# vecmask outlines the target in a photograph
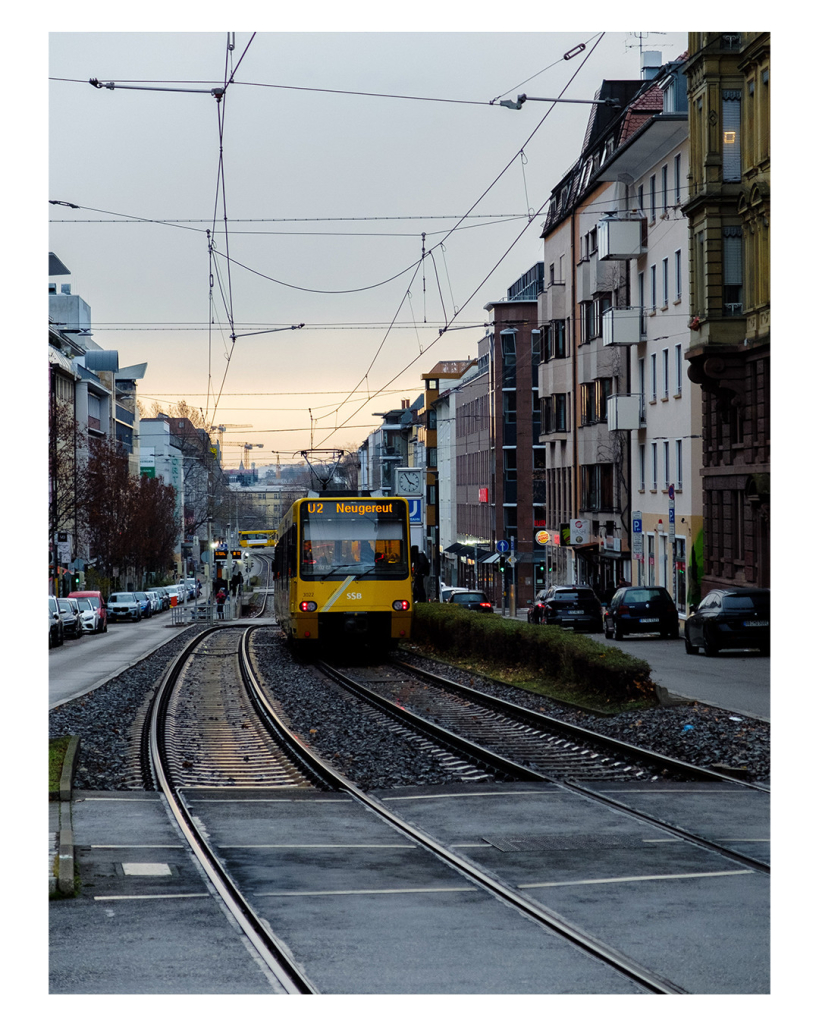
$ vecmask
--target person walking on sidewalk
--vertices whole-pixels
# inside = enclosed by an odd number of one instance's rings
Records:
[[[224,589],[220,589],[217,593],[216,597],[217,611],[217,615],[219,619],[224,619],[224,609],[226,598],[226,592]]]

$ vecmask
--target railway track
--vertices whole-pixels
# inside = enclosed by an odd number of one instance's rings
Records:
[[[690,829],[681,828],[629,806],[589,783],[638,782],[663,778],[734,785],[766,793],[768,789],[613,740],[475,690],[403,662],[386,665],[360,668],[343,673],[335,666],[319,662],[320,669],[347,689],[399,720],[412,723],[477,764],[487,764],[512,779],[551,782],[646,821],[676,836],[767,874],[771,870],[768,863],[711,840]]]
[[[191,794],[260,791],[332,790],[346,795],[478,887],[651,993],[677,993],[683,988],[552,911],[520,888],[502,879],[410,822],[335,770],[290,729],[286,716],[254,672],[249,639],[256,627],[214,627],[192,642],[165,675],[152,711],[149,739],[151,774],[209,879],[257,952],[288,993],[308,993],[318,991],[235,882],[189,807]],[[541,779],[566,787],[581,786],[568,778],[570,774],[607,781],[637,776],[638,770],[614,756],[580,749],[581,744],[552,743],[547,762],[564,764],[551,777],[520,762],[533,757],[522,751],[520,744],[542,743],[531,724],[510,726],[508,716],[465,705],[463,694],[456,697],[457,713],[442,712],[438,694],[413,668],[413,685],[406,667],[376,669],[357,699],[371,700],[378,687],[379,713],[396,714],[397,702],[410,703],[408,686],[420,686],[427,704],[434,695],[438,715],[446,718],[449,729],[436,724],[430,746],[451,747],[456,729],[477,731],[487,744],[491,733],[506,735],[519,761],[469,743],[445,754],[499,777]],[[417,729],[419,722],[404,720],[397,729]],[[686,840],[703,845],[701,837],[685,835]]]

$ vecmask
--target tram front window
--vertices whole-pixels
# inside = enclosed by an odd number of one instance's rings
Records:
[[[373,579],[384,575],[396,578],[405,578],[408,572],[407,547],[402,522],[398,520],[385,520],[372,517],[356,516],[355,518],[305,517],[302,527],[301,574],[303,578],[312,577],[328,578],[337,575],[366,574]]]

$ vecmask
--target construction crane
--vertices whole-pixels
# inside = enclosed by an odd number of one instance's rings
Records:
[[[249,456],[245,466],[245,456],[252,448],[262,448],[265,446],[260,443],[225,442],[220,442],[224,446],[234,446],[241,447],[245,450],[240,463],[240,468],[248,470],[250,468],[249,461]]]

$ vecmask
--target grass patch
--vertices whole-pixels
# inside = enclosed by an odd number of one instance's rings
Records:
[[[49,741],[49,793],[59,792],[60,788],[60,779],[66,754],[70,741],[70,737],[61,737]]]
[[[490,615],[483,615],[441,605],[423,604],[414,608],[413,641],[424,655],[468,671],[473,671],[496,681],[591,710],[610,714],[656,706],[658,702],[648,664],[614,647],[602,644],[585,635],[571,633],[555,627],[539,626]]]

